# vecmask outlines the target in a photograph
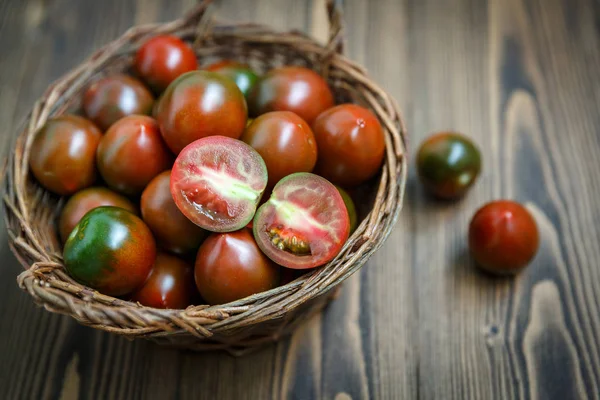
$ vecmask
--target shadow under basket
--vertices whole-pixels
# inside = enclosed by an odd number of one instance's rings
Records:
[[[284,336],[313,314],[320,312],[334,295],[340,283],[359,269],[380,246],[389,234],[399,215],[406,180],[405,127],[395,100],[368,77],[365,70],[342,55],[342,17],[340,7],[331,0],[326,2],[330,25],[328,43],[324,46],[298,32],[276,32],[264,26],[249,24],[215,23],[208,17],[209,1],[204,1],[183,18],[169,23],[133,27],[122,36],[99,50],[83,63],[51,85],[37,102],[21,127],[15,147],[9,157],[4,178],[4,202],[10,247],[26,270],[17,279],[19,286],[49,311],[70,315],[83,325],[118,334],[131,339],[141,337],[166,345],[195,350],[223,349],[237,355]],[[33,138],[49,118],[68,112],[78,112],[83,91],[92,82],[105,75],[129,70],[136,50],[147,39],[158,34],[173,34],[192,44],[202,65],[220,59],[233,59],[247,63],[259,73],[280,65],[302,65],[319,72],[328,82],[336,98],[336,103],[351,102],[363,105],[377,115],[384,129],[386,150],[385,160],[379,175],[364,190],[371,199],[360,224],[334,260],[286,285],[227,304],[215,306],[191,306],[184,310],[163,310],[146,307],[99,293],[76,282],[67,275],[62,260],[61,247],[56,235],[55,220],[65,201],[41,188],[29,172],[29,157]]]

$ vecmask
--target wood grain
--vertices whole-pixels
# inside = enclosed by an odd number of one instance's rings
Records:
[[[314,399],[449,399],[557,399],[600,398],[600,207],[600,55],[600,3],[588,0],[344,0],[348,54],[399,100],[409,125],[411,152],[432,131],[454,129],[474,137],[484,156],[484,171],[470,195],[456,203],[430,200],[411,175],[401,220],[384,246],[361,271],[346,282],[339,300],[284,341],[239,359],[218,353],[196,354],[163,349],[141,341],[132,342],[80,326],[69,319],[37,309],[14,282],[20,268],[7,247],[4,226],[0,231],[0,387],[5,398],[49,398]],[[47,85],[92,52],[134,24],[173,19],[193,5],[195,0],[79,0],[0,0],[0,110],[2,155],[10,148],[16,126]],[[542,237],[541,250],[529,269],[513,279],[496,279],[475,270],[464,243],[470,215],[483,203],[496,198],[513,198],[526,204],[536,218]],[[325,20],[321,0],[220,0],[216,11],[225,18],[266,23],[282,29],[299,29],[323,39]]]

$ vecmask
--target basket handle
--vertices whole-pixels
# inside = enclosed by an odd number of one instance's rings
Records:
[[[342,54],[344,46],[343,30],[344,26],[343,21],[342,0],[325,0],[329,25],[328,34],[328,38],[326,46],[329,55],[337,53]],[[205,14],[210,14],[210,5],[215,0],[199,0],[199,2],[184,18],[185,24],[192,24],[197,25],[200,31],[207,29],[210,24],[206,23]]]

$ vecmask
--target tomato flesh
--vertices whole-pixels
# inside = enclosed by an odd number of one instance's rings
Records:
[[[254,236],[261,250],[273,261],[288,268],[299,269],[312,268],[329,262],[339,253],[349,234],[350,226],[349,217],[344,201],[334,185],[323,178],[310,173],[295,173],[283,179],[276,185],[270,198],[256,213],[253,225]]]
[[[250,222],[267,183],[267,170],[264,162],[258,153],[248,145],[238,140],[221,136],[212,136],[195,141],[182,150],[174,164],[171,179],[171,193],[176,205],[185,216],[200,227],[215,232],[228,232],[238,230]]]

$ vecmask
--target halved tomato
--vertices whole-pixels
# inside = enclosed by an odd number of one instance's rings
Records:
[[[337,255],[348,237],[350,228],[349,216],[342,197],[334,185],[322,177],[309,173],[294,173],[281,180],[275,187],[269,200],[258,209],[253,222],[253,232],[258,245],[265,254],[276,263],[289,268],[298,269],[312,268],[329,262]]]
[[[183,149],[177,158],[172,170],[170,188],[174,201],[182,213],[199,227],[215,232],[228,232],[237,230],[245,226],[251,221],[268,180],[266,165],[258,152],[244,142],[224,136],[211,136],[194,141]]]

